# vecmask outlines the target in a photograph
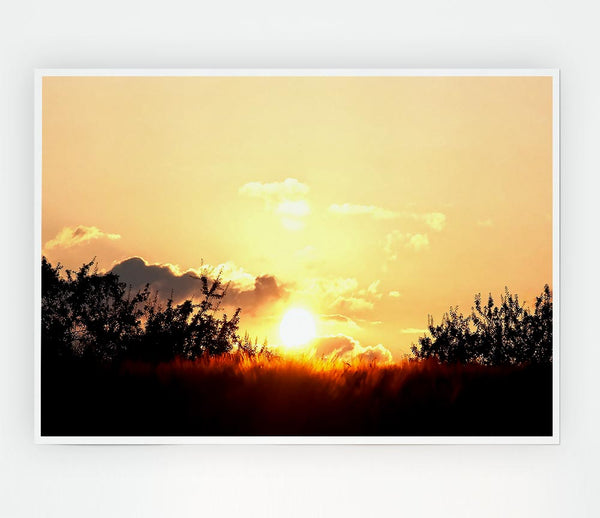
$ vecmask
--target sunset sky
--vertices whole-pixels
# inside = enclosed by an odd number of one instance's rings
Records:
[[[345,342],[356,349],[380,346],[398,360],[426,329],[428,313],[438,320],[453,305],[469,313],[475,293],[499,295],[505,286],[530,303],[552,279],[552,77],[44,77],[42,95],[42,253],[72,269],[96,257],[101,271],[113,270],[137,287],[151,280],[166,297],[173,290],[175,298],[192,296],[199,286],[183,273],[204,266],[232,281],[226,306],[242,306],[241,330],[277,346],[281,319],[289,308],[304,308],[316,317],[316,333],[325,341]]]

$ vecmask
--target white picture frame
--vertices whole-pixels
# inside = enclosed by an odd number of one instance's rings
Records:
[[[560,125],[560,96],[559,73],[558,69],[40,69],[35,71],[34,105],[35,157],[35,180],[34,287],[35,328],[34,343],[34,441],[39,444],[560,444],[560,400],[560,350],[559,346],[560,298]],[[246,76],[380,76],[398,77],[471,76],[502,77],[511,76],[547,76],[552,78],[553,92],[553,134],[552,138],[553,202],[553,287],[553,417],[552,435],[539,437],[471,436],[425,436],[417,437],[395,436],[390,437],[372,436],[207,436],[134,436],[43,436],[41,432],[41,279],[39,260],[41,256],[42,194],[42,84],[43,78],[58,76],[149,77]]]

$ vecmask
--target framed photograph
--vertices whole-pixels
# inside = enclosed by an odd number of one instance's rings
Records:
[[[559,72],[553,70],[247,70],[37,70],[35,76],[36,278],[35,405],[37,443],[509,443],[556,444],[559,440]]]

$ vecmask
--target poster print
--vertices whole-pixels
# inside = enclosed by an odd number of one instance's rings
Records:
[[[36,346],[37,441],[47,442],[558,442],[557,295],[558,73],[554,71],[115,71],[38,71],[37,76],[38,255],[36,260],[39,312]]]

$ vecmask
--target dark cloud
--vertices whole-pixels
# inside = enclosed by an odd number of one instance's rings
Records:
[[[274,276],[268,275],[264,275],[256,278],[253,290],[246,290],[242,291],[230,286],[226,296],[226,303],[240,307],[253,314],[260,307],[270,303],[287,297],[287,292],[283,286],[279,284]]]
[[[191,271],[180,273],[173,266],[166,264],[149,264],[140,257],[131,257],[115,265],[109,273],[117,274],[122,282],[132,286],[134,290],[142,289],[146,284],[150,284],[151,290],[158,292],[160,298],[165,299],[172,295],[175,302],[191,298],[200,299],[202,286],[198,273]],[[233,282],[229,285],[223,304],[230,306],[239,307],[247,314],[254,314],[263,307],[287,297],[288,293],[285,287],[277,281],[276,277],[269,275],[265,275],[254,278],[254,287],[250,289],[239,287]],[[223,278],[222,282],[227,283],[229,279]]]
[[[178,275],[172,270],[170,266],[164,265],[148,264],[142,259],[138,257],[132,257],[121,262],[115,265],[109,273],[117,274],[122,282],[132,286],[135,290],[143,288],[146,284],[150,284],[153,291],[158,291],[160,296],[168,297],[173,292],[174,299],[178,300],[200,295],[201,291],[201,283],[197,277],[190,274]]]

